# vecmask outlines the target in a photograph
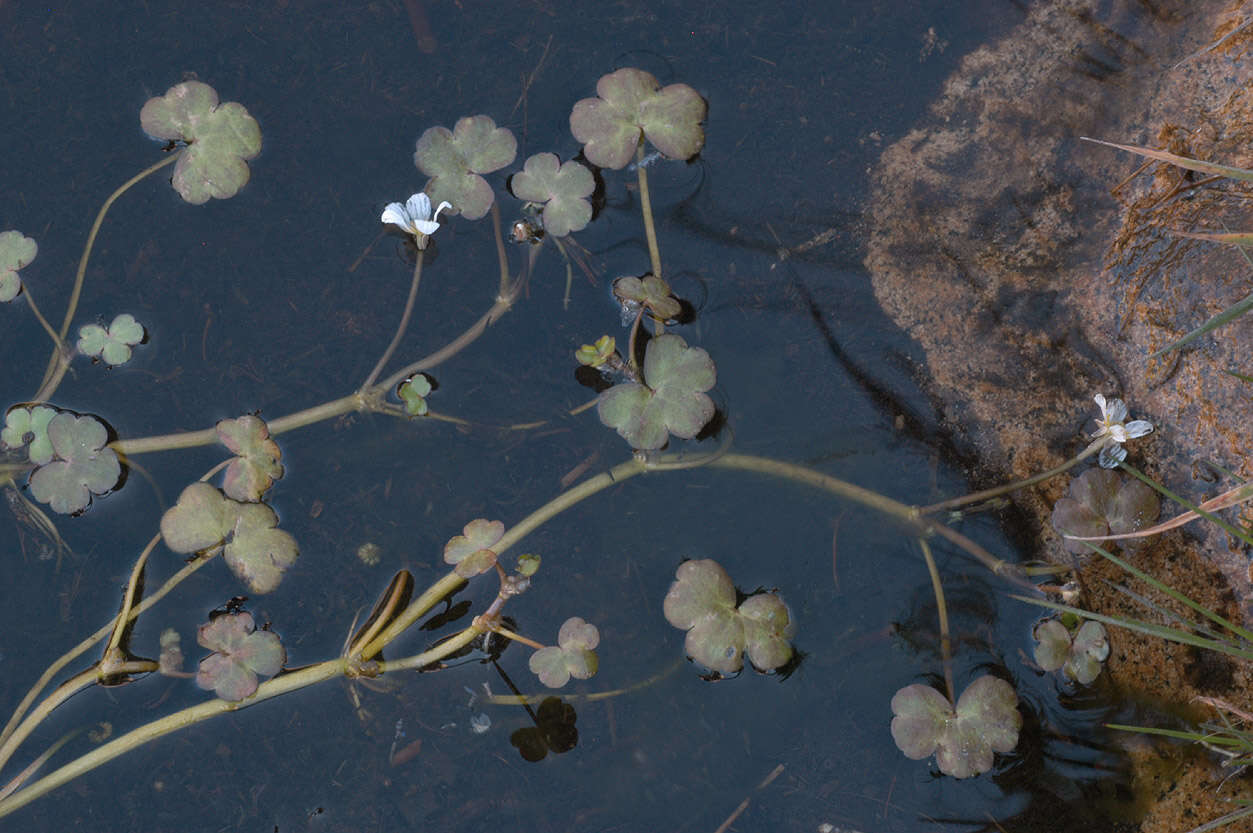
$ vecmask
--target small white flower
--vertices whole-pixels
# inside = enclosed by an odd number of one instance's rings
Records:
[[[1107,438],[1106,445],[1100,450],[1099,463],[1103,468],[1115,468],[1126,456],[1126,450],[1120,446],[1128,440],[1146,435],[1154,430],[1152,424],[1145,420],[1134,420],[1127,423],[1128,410],[1123,400],[1117,398],[1107,401],[1103,394],[1095,394],[1094,399],[1101,411],[1101,415],[1097,420],[1097,431],[1090,436],[1094,440]]]
[[[436,231],[440,226],[438,217],[441,212],[452,207],[448,201],[442,201],[432,214],[430,198],[424,193],[420,192],[413,195],[403,204],[397,202],[388,204],[381,215],[381,222],[396,225],[415,236],[419,248],[425,248],[428,236]]]

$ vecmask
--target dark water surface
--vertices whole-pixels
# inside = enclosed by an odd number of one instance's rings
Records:
[[[918,381],[919,354],[877,311],[861,264],[860,209],[868,167],[916,118],[964,53],[1022,20],[1022,8],[1006,0],[902,2],[591,4],[386,0],[372,3],[93,3],[0,5],[1,223],[37,239],[41,253],[22,275],[42,310],[58,322],[91,219],[108,193],[163,152],[139,130],[138,108],[191,74],[249,108],[265,134],[249,185],[234,199],[189,207],[158,176],[124,196],[106,220],[88,274],[81,323],[129,310],[147,325],[151,340],[124,369],[76,363],[55,404],[104,417],[123,438],[197,429],[246,412],[273,418],[349,393],[367,374],[394,331],[411,270],[395,237],[380,237],[379,211],[424,185],[411,156],[423,129],[484,112],[518,136],[520,163],[538,150],[576,155],[567,114],[605,72],[632,65],[695,87],[710,103],[706,145],[698,163],[651,168],[663,261],[676,289],[700,308],[682,334],[718,362],[717,394],[739,450],[804,463],[908,502],[924,503],[967,489]],[[737,830],[953,830],[983,827],[994,817],[1013,830],[1097,815],[1094,783],[1110,764],[1091,735],[1100,706],[1058,708],[1055,684],[1023,663],[1033,611],[1004,598],[1005,587],[958,553],[937,549],[952,609],[958,688],[989,669],[1016,681],[1027,719],[1020,750],[983,778],[959,783],[897,753],[888,730],[892,692],[940,673],[934,597],[916,545],[879,518],[793,484],[708,470],[635,478],[555,518],[522,544],[545,559],[535,587],[508,608],[526,634],[550,641],[564,618],[579,614],[601,628],[601,673],[572,692],[618,690],[665,672],[659,682],[616,698],[576,703],[579,743],[572,751],[526,764],[508,742],[530,719],[518,708],[471,705],[465,687],[507,689],[490,665],[400,677],[382,692],[334,681],[174,734],[91,773],[6,820],[9,829],[196,830],[713,830],[747,798]],[[514,523],[561,491],[561,476],[594,455],[592,474],[629,457],[629,448],[591,414],[561,416],[591,396],[574,381],[572,350],[606,331],[623,338],[608,281],[648,268],[632,176],[607,171],[605,211],[577,240],[589,250],[593,280],[576,271],[568,310],[560,257],[546,249],[523,302],[469,349],[436,371],[435,410],[482,423],[553,422],[522,433],[357,415],[281,437],[287,474],[272,499],[302,558],[277,592],[247,602],[285,640],[291,667],[335,657],[351,627],[401,567],[424,583],[442,574],[441,546],[476,516]],[[140,457],[124,488],[60,528],[74,551],[57,565],[0,525],[9,580],[0,591],[0,702],[6,715],[48,662],[109,619],[134,559],[182,488],[224,457],[220,447]],[[661,618],[661,601],[681,559],[716,557],[744,590],[776,586],[792,607],[804,660],[788,680],[754,674],[711,685],[681,660],[683,637]],[[421,357],[461,332],[491,304],[498,278],[490,221],[451,220],[440,230],[402,356]],[[34,735],[31,751],[104,718],[119,732],[206,697],[190,682],[156,677],[78,696]],[[153,656],[161,629],[176,628],[193,663],[196,624],[244,588],[214,563],[139,621],[134,650]],[[30,397],[46,360],[46,339],[19,300],[2,311],[4,405]],[[989,518],[962,528],[1002,558],[1022,557]],[[518,646],[501,663],[524,690],[537,690]],[[422,750],[403,765],[389,764],[399,726]],[[149,587],[177,568],[178,557],[158,549]],[[480,581],[463,595],[479,613],[495,591]],[[354,552],[367,541],[382,548],[378,566],[363,565]],[[826,242],[781,261],[777,253],[827,233]],[[503,172],[489,177],[512,219]],[[481,735],[469,727],[480,710],[493,722]],[[79,737],[55,761],[91,748]]]

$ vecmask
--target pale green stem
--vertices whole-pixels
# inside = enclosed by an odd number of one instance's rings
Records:
[[[294,671],[284,673],[261,684],[253,695],[241,701],[213,700],[184,709],[139,727],[85,754],[41,778],[0,803],[0,817],[4,817],[38,798],[101,765],[163,736],[187,727],[335,677],[348,674],[350,665],[345,657],[339,657]],[[468,627],[457,635],[418,655],[379,664],[382,671],[424,667],[447,657],[477,637],[483,630],[473,627]]]
[[[1066,471],[1099,451],[1110,440],[1107,436],[1093,441],[1077,456],[1045,472],[1020,481],[970,494],[922,507],[918,510],[921,516],[984,501],[1039,483]]]
[[[940,637],[943,669],[949,702],[955,704],[956,698],[952,669],[951,642],[946,604],[938,569],[930,548],[925,539],[919,538],[919,542],[930,576],[936,601],[940,630]]]
[[[135,184],[164,167],[174,163],[183,154],[181,148],[132,177],[116,189],[103,203],[92,225],[80,260],[65,317],[59,333],[58,344],[63,345],[75,315],[92,249],[102,223],[113,203]],[[69,358],[62,347],[58,347],[51,357],[39,390],[31,401],[47,401],[55,391],[69,366]]]
[[[653,276],[662,279],[661,260],[654,223],[647,177],[646,168],[642,163],[644,156],[644,145],[642,140],[637,147],[636,162],[636,167],[643,220]]]
[[[362,385],[360,390],[365,391],[371,387],[395,352],[408,326],[416,300],[416,295],[419,287],[424,259],[425,250],[419,249],[408,296],[399,325],[390,343]]]
[[[85,639],[72,649],[50,664],[16,708],[4,730],[0,734],[0,769],[1,771],[17,747],[12,741],[13,736],[30,706],[55,675],[71,662],[96,644],[110,635],[115,624],[110,622]],[[156,591],[132,608],[128,618],[132,620],[157,603],[188,576],[213,559],[216,551],[190,562],[172,576]]]
[[[54,349],[59,353],[65,353],[68,349],[64,342],[46,319],[38,308],[34,300],[31,292],[29,286],[23,285],[22,292],[29,307],[39,323],[54,342]]]

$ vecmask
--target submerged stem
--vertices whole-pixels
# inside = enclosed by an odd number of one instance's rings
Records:
[[[406,330],[415,304],[416,296],[420,282],[424,259],[424,250],[419,248],[408,297],[398,327],[390,343],[359,389],[363,391],[372,386],[394,353]]]
[[[74,317],[81,294],[87,267],[94,243],[104,219],[114,202],[133,186],[148,176],[176,161],[184,151],[180,149],[132,177],[116,189],[103,203],[92,225],[80,259],[63,323],[59,332],[59,347],[53,352],[38,392],[31,401],[45,401],[53,394],[69,365],[69,360],[63,348],[64,342]]]
[[[636,161],[636,167],[642,213],[650,259],[652,274],[660,280],[662,277],[661,260],[654,223],[646,167],[643,163],[644,153],[644,147],[642,139],[637,148]]]

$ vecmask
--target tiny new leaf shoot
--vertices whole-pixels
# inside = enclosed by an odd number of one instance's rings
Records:
[[[246,161],[255,157],[261,150],[261,134],[258,124],[241,104],[234,102],[220,104],[217,92],[210,86],[198,81],[187,81],[174,86],[162,96],[149,99],[141,110],[140,119],[143,130],[154,138],[184,142],[188,145],[175,165],[172,182],[174,188],[187,203],[202,204],[212,198],[225,199],[233,196],[249,181],[250,173]]]
[[[605,364],[616,351],[616,342],[614,338],[606,334],[598,338],[595,343],[590,345],[586,344],[580,346],[575,353],[575,358],[582,365],[597,368]]]
[[[398,395],[404,403],[405,412],[411,416],[425,416],[429,410],[425,397],[431,393],[432,387],[429,379],[423,374],[419,373],[402,382],[398,389]]]

